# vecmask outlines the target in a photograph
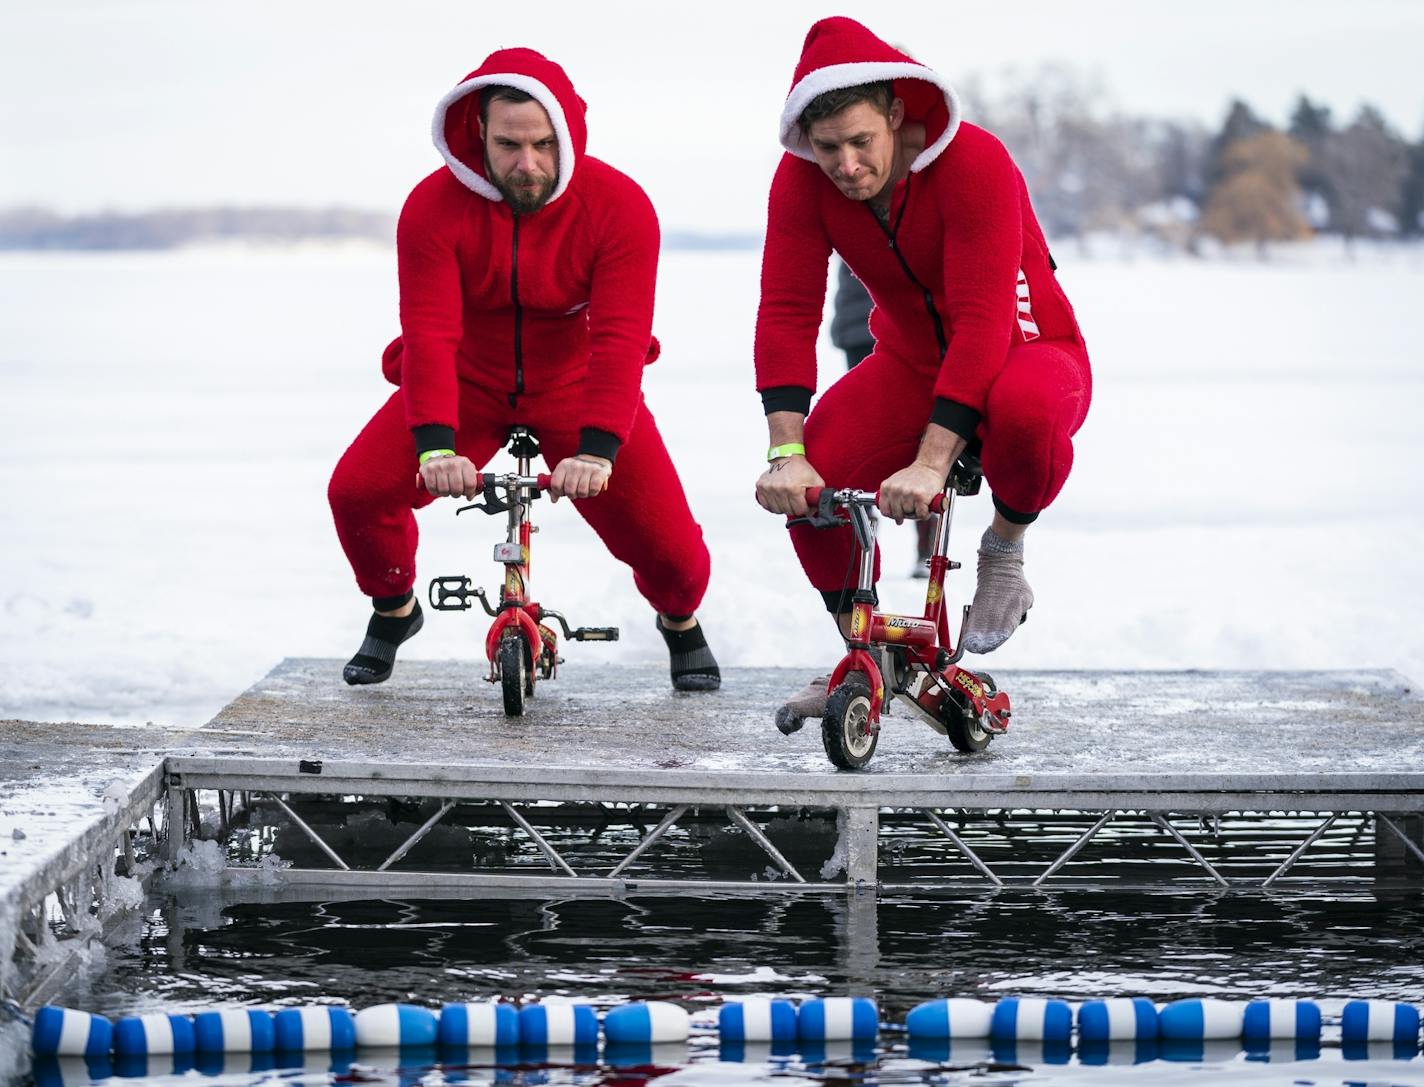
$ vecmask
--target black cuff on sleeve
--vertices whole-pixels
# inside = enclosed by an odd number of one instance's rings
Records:
[[[980,412],[964,404],[941,397],[937,397],[929,421],[959,435],[969,441],[973,441],[976,435],[977,427],[982,417]]]
[[[412,428],[417,455],[433,450],[455,449],[455,431],[453,427],[436,424],[428,424]]]
[[[765,414],[780,411],[790,411],[805,415],[809,414],[810,406],[813,390],[799,386],[789,385],[768,388],[760,391]]]
[[[622,442],[615,434],[598,428],[585,427],[580,430],[580,441],[577,453],[603,457],[611,462],[615,461]]]
[[[1027,513],[1013,509],[1002,502],[998,497],[994,495],[993,504],[998,512],[1008,521],[1013,524],[1022,525],[1032,524],[1039,516],[1038,512]]]
[[[849,614],[853,609],[855,588],[848,587],[838,590],[820,590],[828,612],[833,615]],[[872,594],[877,605],[879,601],[877,588],[872,587]]]

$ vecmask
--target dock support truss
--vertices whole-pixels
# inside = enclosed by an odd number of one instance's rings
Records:
[[[1203,885],[1232,890],[1266,890],[1310,881],[1304,870],[1328,861],[1359,881],[1374,878],[1367,851],[1383,834],[1399,839],[1424,883],[1424,854],[1414,829],[1424,808],[1424,775],[1094,775],[1021,777],[823,774],[698,774],[686,771],[550,770],[537,778],[527,770],[498,766],[374,766],[326,764],[317,775],[280,760],[168,759],[169,802],[178,805],[167,849],[174,856],[196,822],[197,790],[216,791],[218,819],[226,829],[239,796],[273,807],[333,865],[287,870],[285,881],[346,888],[496,887],[596,892],[628,890],[789,892],[983,887],[1044,889],[1062,885]],[[420,870],[407,856],[437,828],[476,810],[501,814],[511,833],[534,845],[548,869]],[[429,813],[379,864],[338,849],[297,812],[304,798],[423,801]],[[710,819],[747,839],[770,866],[737,879],[688,878],[686,872],[657,872],[673,832]],[[604,822],[643,827],[627,850],[589,862],[583,843],[539,829],[552,807],[601,809]],[[836,818],[836,855],[808,878],[805,860],[770,832],[768,823],[809,811]],[[901,863],[911,850],[933,849],[937,840],[942,857],[933,863]],[[1115,855],[1131,853],[1130,877],[1112,873]],[[244,869],[236,867],[227,876],[241,883]]]
[[[159,842],[172,837],[172,815],[164,796],[164,769],[159,765],[133,785],[125,798],[107,795],[100,811],[73,829],[72,836],[0,896],[0,999],[30,1008],[46,1001],[67,978],[76,955],[95,941],[101,941],[120,915],[114,907],[114,879],[144,878],[150,860],[157,859]]]

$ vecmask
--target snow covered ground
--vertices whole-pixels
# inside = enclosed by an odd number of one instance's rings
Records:
[[[254,251],[0,256],[0,717],[198,724],[283,656],[347,657],[359,642],[367,613],[332,532],[323,490],[334,460],[390,389],[379,376],[378,353],[397,328],[393,255],[385,251]],[[1096,371],[1095,400],[1066,492],[1029,536],[1028,566],[1038,599],[1029,624],[990,661],[996,669],[1393,667],[1424,681],[1424,279],[1419,250],[1359,260],[1215,261],[1079,258],[1065,248],[1061,275],[1087,333]],[[656,326],[665,354],[645,375],[648,397],[677,460],[714,554],[713,583],[701,614],[723,664],[820,666],[836,655],[836,640],[779,527],[750,497],[766,442],[750,364],[758,264],[756,253],[671,253],[664,256]],[[563,503],[539,509],[535,595],[580,624],[622,626],[620,644],[570,646],[580,660],[643,661],[662,657],[647,607],[575,513]],[[422,512],[421,576],[466,573],[494,586],[495,521],[454,517],[451,503]],[[482,619],[436,613],[407,655],[469,658],[475,680]],[[889,526],[885,599],[914,610],[923,584],[910,581],[912,530]],[[990,505],[986,496],[962,505],[953,540],[968,569]],[[964,603],[973,587],[968,573],[951,578],[951,602]],[[824,345],[822,386],[840,372],[839,356]]]

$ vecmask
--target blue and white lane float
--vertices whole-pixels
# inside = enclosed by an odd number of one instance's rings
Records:
[[[449,1046],[482,1047],[508,1047],[518,1045],[520,1040],[519,1010],[512,1005],[497,1001],[481,1003],[454,1003],[444,1005],[440,1014],[437,1037],[439,1044]]]
[[[1164,1006],[1158,1013],[1159,1036],[1166,1039],[1193,1040],[1238,1039],[1243,1035],[1244,1007],[1241,1002],[1204,998],[1175,1001]]]
[[[196,1041],[192,1020],[185,1016],[156,1013],[122,1018],[114,1026],[113,1037],[115,1054],[121,1056],[134,1056],[184,1054],[194,1052]]]
[[[281,1009],[274,1016],[275,1040],[277,1050],[296,1052],[319,1052],[350,1049],[355,1047],[355,1033],[354,1018],[347,1008],[323,1005]]]
[[[599,1029],[596,1011],[590,1004],[538,1004],[522,1008],[519,1012],[519,1024],[520,1044],[524,1046],[583,1046],[597,1044]]]
[[[1243,1014],[1242,1036],[1248,1041],[1263,1041],[1275,1039],[1318,1039],[1321,1032],[1322,1018],[1319,1006],[1311,1001],[1299,1000],[1259,999],[1246,1004]]]
[[[724,1004],[719,1011],[718,1025],[720,1038],[729,1042],[756,1042],[789,1041],[798,1037],[798,1014],[795,1004],[786,999],[748,998],[743,1000]]]
[[[1066,1001],[1040,998],[1003,998],[994,1005],[990,1027],[990,1035],[996,1039],[1015,1039],[1029,1041],[1058,1041],[1071,1039],[1073,1025],[1073,1013]]]
[[[1419,1011],[1411,1005],[1382,1001],[1355,1000],[1345,1004],[1341,1018],[1341,1038],[1345,1042],[1389,1041],[1387,1042],[1418,1044],[1421,1019]]]
[[[266,1010],[250,1009],[230,1009],[198,1013],[193,1019],[196,1049],[201,1052],[264,1053],[275,1049],[275,1027],[272,1014]]]
[[[911,1009],[906,1015],[905,1026],[910,1038],[936,1039],[986,1038],[990,1035],[993,1016],[993,1005],[976,999],[964,998],[949,998],[925,1002]]]
[[[1158,1013],[1152,1001],[1143,997],[1085,1001],[1079,1008],[1077,1017],[1079,1038],[1085,1042],[1135,1041],[1141,1039],[1155,1039],[1158,1034]]]
[[[108,1055],[113,1045],[113,1025],[106,1017],[66,1008],[45,1006],[36,1013],[32,1030],[32,1047],[35,1054],[43,1056],[77,1056],[99,1057]]]
[[[437,1042],[438,1020],[430,1010],[413,1005],[398,1003],[385,1003],[360,1010],[354,1017],[355,1038],[357,1046],[393,1048],[431,1046]]]
[[[802,1040],[819,1041],[872,1039],[878,1035],[879,1027],[877,1006],[873,1000],[865,997],[832,997],[808,1000],[801,1004],[797,1014],[798,1035]]]
[[[689,1015],[685,1009],[671,1002],[654,1001],[622,1005],[609,1010],[604,1016],[603,1027],[605,1039],[612,1044],[653,1044],[684,1041],[688,1038],[690,1030]]]

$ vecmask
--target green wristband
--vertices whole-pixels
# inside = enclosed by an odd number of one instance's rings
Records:
[[[805,445],[801,443],[786,443],[772,447],[768,450],[767,457],[768,462],[795,455],[805,455],[806,451]]]
[[[435,449],[426,451],[420,454],[418,462],[420,466],[424,466],[427,461],[436,457],[453,456],[457,455],[453,449]]]

